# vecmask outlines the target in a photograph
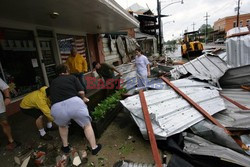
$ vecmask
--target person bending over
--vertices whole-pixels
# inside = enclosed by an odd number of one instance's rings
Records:
[[[45,86],[37,90],[30,93],[24,97],[20,104],[21,112],[34,118],[35,118],[36,121],[35,122],[40,134],[40,138],[44,140],[51,140],[54,138],[53,137],[47,134],[44,128],[43,121],[44,117],[46,117],[48,121],[47,126],[47,131],[54,130],[52,127],[52,124],[53,118],[51,115],[50,107],[49,92],[49,88]]]
[[[54,118],[54,122],[59,126],[59,131],[62,141],[63,145],[60,149],[65,153],[70,153],[70,147],[68,141],[68,125],[72,118],[77,124],[83,128],[86,137],[92,149],[92,154],[95,155],[101,150],[101,144],[96,144],[95,135],[91,123],[91,118],[88,111],[86,104],[85,104],[88,100],[85,96],[84,90],[78,79],[74,76],[69,74],[67,66],[61,64],[56,67],[56,72],[58,77],[53,80],[50,87],[50,94],[52,106],[51,109],[51,113]]]

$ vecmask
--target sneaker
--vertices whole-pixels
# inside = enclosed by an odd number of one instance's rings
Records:
[[[94,155],[99,154],[97,153],[101,150],[102,146],[101,144],[97,144],[97,148],[93,149],[92,150],[92,155]]]
[[[8,151],[9,150],[12,150],[22,145],[21,144],[21,143],[17,141],[14,140],[12,143],[9,142],[6,147]]]
[[[47,132],[50,131],[54,131],[58,130],[58,127],[53,126],[50,128],[45,128],[46,133]]]
[[[46,133],[44,136],[39,135],[41,136],[39,137],[43,140],[47,140],[45,141],[51,140],[54,138]]]
[[[72,149],[71,150],[71,145],[69,145],[66,147],[62,146],[61,149],[62,152],[66,154],[70,153]]]

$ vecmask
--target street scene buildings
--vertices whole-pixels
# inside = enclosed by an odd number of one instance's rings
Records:
[[[17,1],[10,0],[0,2],[0,71],[0,122],[2,129],[0,133],[0,166],[51,166],[55,167],[78,166],[112,166],[116,167],[139,166],[175,167],[180,166],[250,166],[250,137],[249,133],[250,123],[250,15],[249,2],[239,0],[218,2],[215,10],[213,2],[176,0],[163,1],[133,0],[73,0],[55,1],[45,0],[36,2],[31,0]]]

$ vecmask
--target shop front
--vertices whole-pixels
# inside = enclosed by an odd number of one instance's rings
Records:
[[[60,4],[49,0],[39,1],[35,2],[31,0],[17,1],[10,0],[0,4],[0,77],[9,85],[12,99],[12,104],[7,109],[9,115],[19,110],[19,103],[23,96],[28,93],[39,88],[44,85],[48,85],[55,77],[55,69],[56,65],[65,62],[70,53],[70,49],[75,45],[79,53],[86,58],[88,65],[88,71],[91,71],[91,62],[98,60],[104,60],[100,45],[100,40],[98,34],[118,31],[124,29],[138,27],[139,23],[114,1],[98,0],[81,0],[74,2],[67,0]]]

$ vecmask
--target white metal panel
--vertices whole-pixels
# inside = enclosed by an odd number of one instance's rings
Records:
[[[155,134],[157,136],[161,139],[183,131],[198,122],[205,118],[184,99],[178,95],[175,91],[168,87],[168,90],[150,90],[144,92]],[[219,92],[215,89],[209,89],[204,87],[208,87],[204,83],[200,84],[202,82],[192,81],[197,85],[195,88],[193,83],[190,88],[188,85],[191,82],[187,82],[184,86],[186,78],[181,81],[183,82],[177,81],[177,83],[173,82],[178,88],[178,83],[182,83],[179,88],[193,100],[201,106],[205,110],[211,115],[223,110],[226,109],[223,99],[220,97]],[[143,114],[141,108],[141,104],[139,99],[139,95],[134,95],[120,102],[128,109],[135,120],[141,131],[144,136],[146,136],[146,126],[142,123],[143,119]]]
[[[179,79],[180,77],[189,73],[193,76],[202,80],[208,80],[214,82],[215,84],[217,83],[219,78],[223,75],[228,68],[226,63],[221,59],[219,57],[206,55],[203,55],[193,60],[182,65],[176,67],[172,70],[170,71],[171,75],[174,79]]]

